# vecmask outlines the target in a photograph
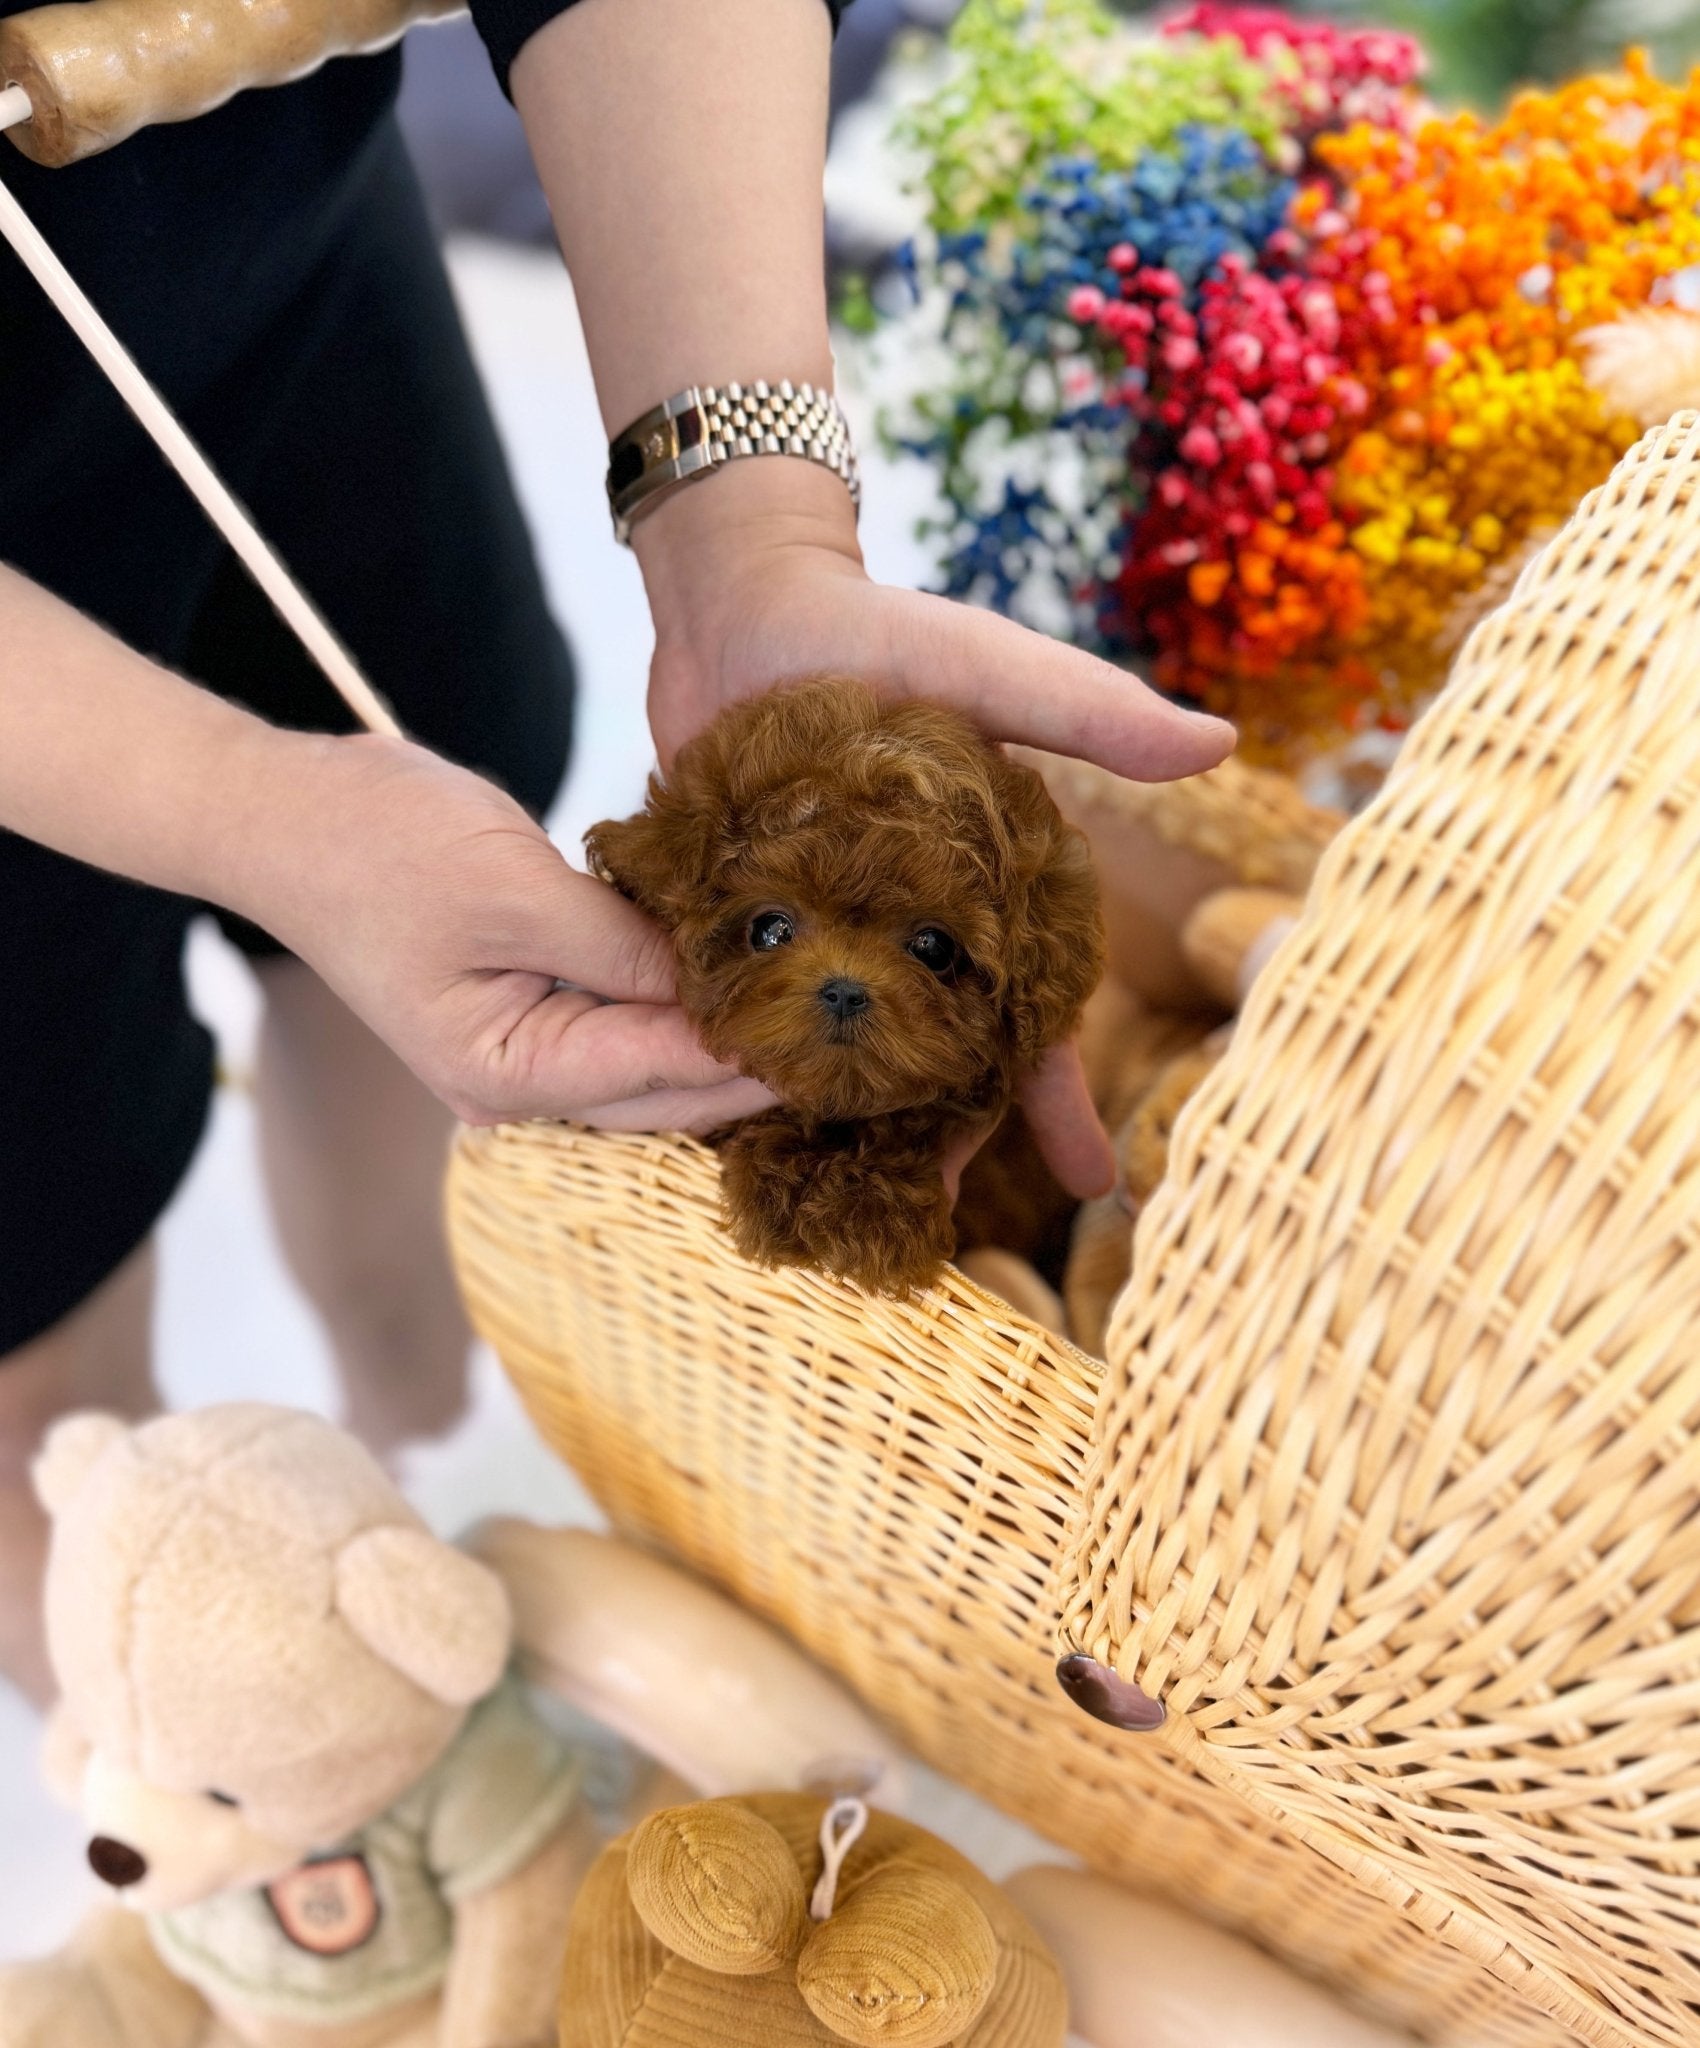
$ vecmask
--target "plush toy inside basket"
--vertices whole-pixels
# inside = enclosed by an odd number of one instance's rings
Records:
[[[747,1267],[718,1231],[714,1157],[698,1144],[537,1125],[463,1134],[450,1182],[452,1233],[468,1300],[540,1425],[622,1529],[679,1556],[794,1632],[931,1760],[1105,1871],[1193,1904],[1436,2043],[1690,2043],[1700,1999],[1700,1838],[1690,1824],[1700,1759],[1690,1699],[1700,1677],[1695,1232],[1700,1223],[1700,728],[1692,704],[1700,657],[1700,420],[1686,415],[1639,444],[1478,632],[1378,799],[1332,843],[1297,929],[1259,980],[1230,1048],[1179,1121],[1167,1179],[1148,1205],[1102,1366],[956,1273],[911,1302],[882,1302],[806,1272]],[[1108,1695],[1162,1706],[1155,1730],[1090,1719],[1055,1684],[1059,1648],[1090,1661]]]
[[[1162,1179],[1174,1117],[1224,1048],[1240,1002],[1299,910],[1321,852],[1345,821],[1341,810],[1310,802],[1288,775],[1231,761],[1209,774],[1176,784],[1136,785],[1083,762],[1032,755],[1065,816],[1085,833],[1094,855],[1107,932],[1107,974],[1087,1004],[1080,1040],[1088,1087],[1118,1156],[1115,1191],[1080,1206],[1053,1179],[1023,1118],[1011,1118],[967,1168],[956,1215],[959,1266],[1054,1333],[1101,1357],[1110,1303],[1128,1277],[1131,1220]]]

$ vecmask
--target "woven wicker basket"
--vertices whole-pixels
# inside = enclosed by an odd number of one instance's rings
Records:
[[[1119,1303],[1065,1614],[1066,1638],[1167,1700],[1179,1750],[1330,1854],[1417,1888],[1455,1940],[1590,2042],[1691,2044],[1700,2039],[1700,909],[1700,423],[1690,414],[1642,442],[1467,645],[1441,706],[1410,740],[1382,797],[1324,858],[1303,921],[1255,992],[1233,1051],[1182,1115],[1165,1185],[1141,1219],[1135,1287]]]
[[[1685,418],[1640,445],[1477,637],[1381,799],[1327,854],[1306,921],[1265,976],[1227,1062],[1182,1122],[1169,1184],[1150,1206],[1105,1371],[956,1276],[919,1303],[879,1304],[809,1275],[757,1273],[719,1235],[713,1159],[695,1144],[530,1126],[463,1135],[450,1179],[451,1230],[469,1303],[541,1425],[622,1529],[665,1546],[791,1629],[936,1763],[1104,1869],[1238,1926],[1367,2007],[1449,2045],[1700,2042],[1699,1450],[1700,1358],[1689,1359],[1700,1219],[1700,496],[1700,422]],[[1052,1682],[1059,1615],[1069,1640],[1166,1698],[1166,1727],[1134,1736],[1084,1718]]]
[[[711,1155],[690,1141],[594,1136],[553,1125],[463,1133],[450,1176],[450,1215],[461,1280],[479,1330],[498,1351],[541,1431],[582,1476],[617,1528],[681,1558],[787,1629],[852,1684],[927,1760],[1115,1876],[1191,1903],[1337,1985],[1372,2010],[1424,2027],[1435,2040],[1523,2048],[1565,2041],[1488,1977],[1272,1823],[1205,1781],[1158,1740],[1118,1736],[1070,1706],[1053,1681],[1062,1537],[1077,1501],[1102,1366],[1033,1328],[959,1275],[913,1305],[878,1304],[805,1274],[762,1274],[739,1261],[717,1228],[718,1183]]]

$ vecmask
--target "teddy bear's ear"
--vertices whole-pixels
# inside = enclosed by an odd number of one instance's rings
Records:
[[[60,1514],[82,1486],[90,1471],[106,1450],[130,1434],[129,1425],[118,1416],[100,1411],[83,1411],[66,1416],[51,1428],[30,1468],[32,1481],[38,1500],[51,1517]]]
[[[507,1595],[497,1576],[468,1556],[420,1527],[386,1526],[365,1531],[345,1545],[335,1560],[336,1607],[347,1624],[374,1653],[434,1698],[450,1705],[467,1706],[491,1690],[500,1679],[510,1654],[512,1623]]]
[[[722,1800],[665,1810],[650,1817],[632,1834],[627,1855],[627,1881],[633,1905],[651,1933],[673,1953],[707,1970],[726,1975],[755,1975],[773,1970],[797,1953],[809,1925],[802,1875],[794,1854],[772,1824],[734,1800]]]
[[[874,1871],[809,1937],[798,1960],[798,1988],[811,2011],[834,2036],[859,2048],[943,2048],[968,2032],[988,2004],[996,1985],[999,1957],[998,1941],[982,1907],[956,1879],[923,1865],[898,1861]]]

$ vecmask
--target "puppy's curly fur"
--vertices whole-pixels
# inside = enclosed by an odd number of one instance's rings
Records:
[[[1037,773],[1012,762],[962,717],[932,704],[886,702],[858,683],[822,678],[732,707],[681,751],[669,778],[653,778],[642,814],[595,827],[586,840],[593,867],[674,934],[681,1000],[711,1051],[767,1085],[783,1105],[735,1127],[721,1147],[727,1223],[741,1251],[761,1264],[818,1266],[881,1293],[904,1295],[929,1282],[953,1249],[951,1210],[940,1162],[949,1139],[1001,1117],[1022,1072],[1071,1032],[1104,964],[1096,884],[1083,838],[1063,821]]]

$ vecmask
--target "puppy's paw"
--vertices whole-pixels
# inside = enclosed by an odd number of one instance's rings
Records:
[[[754,1263],[769,1267],[810,1264],[809,1247],[797,1228],[797,1212],[811,1184],[817,1150],[788,1112],[777,1110],[741,1122],[719,1143],[723,1221],[740,1253]]]
[[[926,1175],[875,1166],[824,1176],[822,1211],[810,1210],[803,1219],[803,1231],[816,1263],[825,1270],[857,1283],[869,1292],[904,1299],[932,1284],[955,1248],[955,1234],[951,1203],[938,1168]]]
[[[903,1298],[931,1283],[955,1247],[951,1206],[939,1166],[940,1145],[891,1128],[896,1119],[872,1119],[858,1125],[808,1126],[781,1109],[742,1124],[722,1149],[722,1187],[726,1224],[741,1253],[757,1264],[811,1266],[856,1283],[871,1292]]]

